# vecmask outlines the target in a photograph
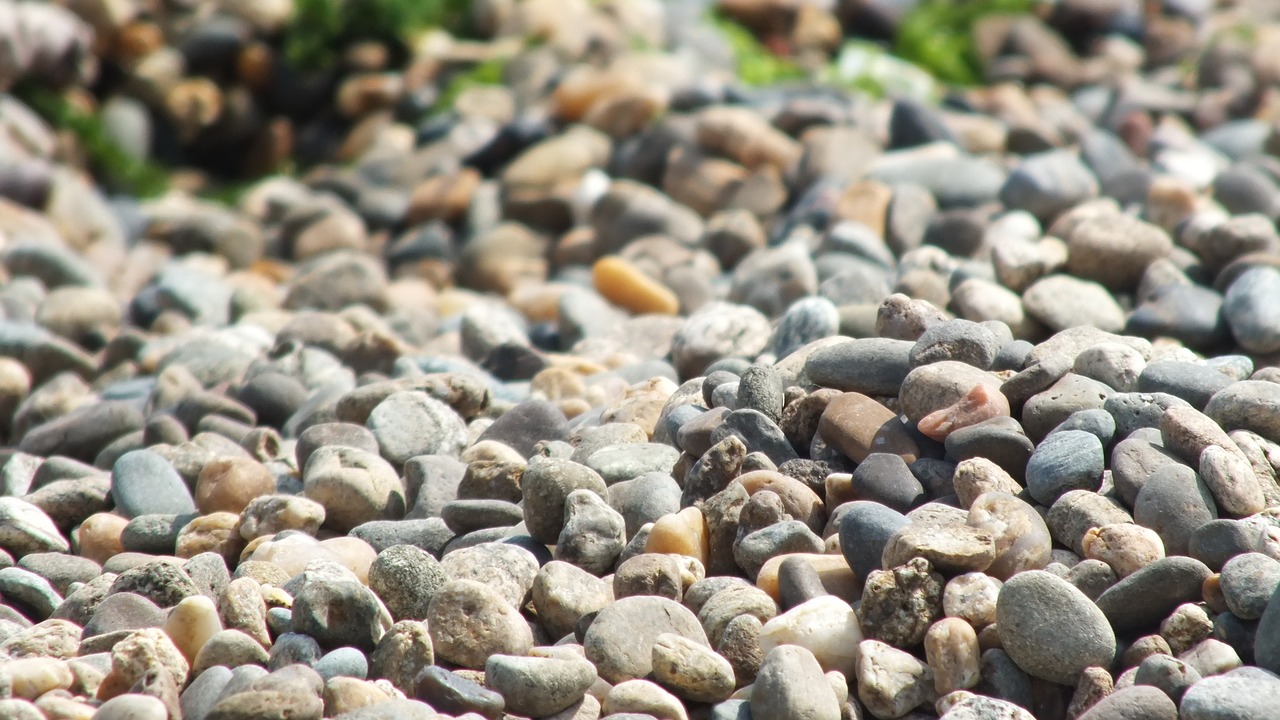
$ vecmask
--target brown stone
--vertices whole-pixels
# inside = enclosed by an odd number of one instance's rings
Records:
[[[919,449],[895,413],[866,395],[850,392],[830,400],[819,422],[818,432],[827,443],[856,462],[862,462],[870,453],[879,452],[899,454],[908,463],[915,461],[919,455]]]

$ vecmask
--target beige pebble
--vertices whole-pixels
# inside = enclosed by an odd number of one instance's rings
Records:
[[[302,496],[280,495],[264,495],[252,499],[240,513],[240,536],[247,541],[265,535],[275,534],[284,530],[297,530],[314,536],[323,523],[325,515],[323,505]]]
[[[70,688],[74,680],[73,674],[64,660],[53,658],[32,657],[6,661],[0,664],[10,680],[12,694],[23,699],[34,700],[50,690]]]
[[[926,633],[924,644],[928,664],[933,672],[935,688],[939,695],[962,689],[969,689],[975,686],[981,678],[981,653],[976,632],[970,624],[961,618],[947,617],[933,624]]]
[[[203,595],[194,595],[184,599],[170,611],[164,627],[166,633],[182,653],[188,664],[192,664],[199,651],[212,636],[223,629],[217,608],[212,600]]]
[[[943,608],[946,616],[963,619],[975,628],[981,628],[994,624],[996,617],[996,605],[1002,583],[997,579],[977,571],[956,576],[946,583],[943,595]]]
[[[63,697],[52,693],[43,696],[36,701],[36,705],[44,715],[45,720],[91,720],[98,708],[70,697]]]
[[[337,717],[342,714],[387,701],[389,697],[372,682],[351,677],[337,676],[326,681],[323,696],[325,717]]]
[[[253,638],[265,647],[270,647],[271,642],[266,621],[267,604],[263,595],[264,588],[253,577],[239,577],[230,581],[224,590],[218,604],[219,615],[223,627],[241,631]]]
[[[1085,558],[1104,561],[1114,570],[1118,578],[1124,578],[1155,561],[1165,557],[1163,542],[1155,531],[1133,523],[1114,523],[1088,529],[1083,537],[1082,542]]]
[[[640,679],[633,679],[617,684],[609,692],[602,705],[602,713],[606,716],[618,713],[641,713],[650,715],[661,720],[688,720],[688,714],[680,700],[653,682]]]
[[[320,542],[319,546],[333,553],[340,563],[352,571],[363,584],[368,584],[369,569],[377,556],[377,551],[365,541],[355,537],[348,537],[331,538]]]
[[[1025,490],[1004,469],[987,458],[976,457],[961,461],[956,467],[953,474],[953,485],[961,507],[968,509],[976,498],[984,493],[994,491],[1017,495]]]
[[[244,542],[238,531],[239,519],[238,514],[227,512],[215,512],[210,514],[197,517],[187,524],[179,533],[176,544],[176,556],[183,558],[190,558],[205,552],[213,552],[222,556],[229,566],[235,565],[244,547]]]

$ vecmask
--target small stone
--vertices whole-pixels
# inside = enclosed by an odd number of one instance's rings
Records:
[[[1222,569],[1220,581],[1223,594],[1232,614],[1244,620],[1252,620],[1261,618],[1266,609],[1268,602],[1280,585],[1280,561],[1256,552],[1238,555],[1226,562]]]
[[[929,666],[907,652],[875,640],[865,640],[857,646],[857,696],[874,716],[884,718],[897,718],[906,715],[921,705],[933,702],[936,697],[933,674]]]
[[[162,560],[156,560],[138,565],[122,572],[111,582],[110,593],[129,592],[138,594],[150,600],[162,608],[173,607],[187,597],[199,594],[199,590],[186,572],[172,563]]]
[[[1163,543],[1158,534],[1151,530],[1135,524],[1117,523],[1088,529],[1081,542],[1085,557],[1106,562],[1115,572],[1117,577],[1122,579],[1165,556]]]
[[[1199,460],[1199,476],[1212,494],[1218,508],[1224,514],[1241,517],[1252,515],[1264,509],[1267,504],[1261,486],[1251,466],[1241,452],[1232,452],[1218,445],[1209,445],[1201,452]]]
[[[229,629],[214,633],[202,647],[195,657],[192,666],[192,674],[197,675],[215,666],[236,667],[246,665],[266,665],[270,658],[268,652],[255,640],[239,630]]]
[[[1062,579],[1043,571],[1028,571],[1010,578],[1001,589],[997,606],[997,621],[1004,649],[1023,670],[1037,677],[1064,684],[1073,684],[1086,667],[1109,664],[1115,652],[1115,637],[1106,616],[1081,592]]]
[[[1152,262],[1169,254],[1173,248],[1172,240],[1160,227],[1125,215],[1109,215],[1086,219],[1073,227],[1065,238],[1068,246],[1067,270],[1073,275],[1098,282],[1114,290],[1129,290],[1135,288],[1143,273]]]
[[[614,683],[647,676],[652,670],[653,646],[661,635],[671,633],[709,647],[706,634],[698,620],[689,610],[670,600],[656,597],[636,596],[621,599],[601,610],[589,626],[583,641],[587,659],[595,664],[600,677]]]
[[[965,525],[913,522],[896,531],[887,541],[882,556],[882,566],[892,568],[904,565],[913,558],[923,558],[942,573],[953,574],[986,570],[996,557],[995,536],[988,530]]]
[[[197,508],[189,490],[182,478],[170,463],[155,453],[148,450],[137,450],[125,454],[118,459],[112,469],[112,496],[117,508],[129,518],[147,514],[183,514],[195,512]]]
[[[688,715],[681,701],[654,683],[638,679],[620,683],[611,689],[602,704],[601,711],[604,716],[634,714],[651,716],[663,720],[688,720]]]
[[[1223,313],[1237,342],[1248,352],[1259,354],[1273,353],[1280,350],[1280,325],[1265,308],[1273,307],[1280,298],[1280,270],[1273,267],[1255,267],[1242,272],[1228,287],[1224,297]]]
[[[403,515],[405,508],[403,484],[390,464],[377,455],[355,448],[339,446],[327,446],[317,449],[308,459],[304,473],[304,496],[324,506],[326,515],[325,523],[335,529],[348,530],[367,521],[381,519],[397,519]]]
[[[1274,712],[1271,700],[1280,689],[1280,682],[1272,675],[1240,669],[1218,676],[1205,678],[1188,689],[1180,705],[1180,716],[1190,720],[1208,720],[1212,718],[1241,718],[1266,717],[1268,713]]]
[[[839,540],[842,553],[856,575],[865,579],[873,571],[883,568],[881,562],[885,545],[898,530],[910,522],[905,516],[876,502],[857,501],[850,504],[841,521],[839,528]]]
[[[273,493],[276,487],[275,478],[267,468],[257,461],[247,458],[220,458],[207,463],[200,472],[195,489],[195,504],[201,513],[230,512],[238,515],[256,498]]]
[[[437,666],[429,666],[421,671],[416,679],[416,685],[413,694],[441,712],[457,715],[472,713],[494,720],[502,716],[505,701],[501,695],[458,674]]]
[[[625,523],[621,514],[611,508],[599,494],[590,489],[578,489],[569,493],[564,500],[564,526],[557,541],[555,554],[557,559],[569,562],[597,575],[602,575],[610,569],[626,544]]]
[[[918,428],[927,437],[942,442],[955,431],[978,424],[993,418],[1008,416],[1010,412],[1008,400],[1005,395],[983,384],[978,384],[956,403],[928,414],[919,421]]]
[[[753,357],[767,348],[772,330],[766,317],[753,308],[726,303],[710,303],[689,317],[673,339],[672,355],[675,366],[681,377],[689,378],[699,375],[712,363],[724,357]]]
[[[465,424],[450,406],[424,392],[416,391],[395,392],[373,408],[368,417],[367,426],[377,439],[382,457],[398,467],[403,466],[411,458],[422,455],[439,455],[456,456],[464,449],[467,439]]]
[[[1156,625],[1180,604],[1201,600],[1201,586],[1211,573],[1206,566],[1193,558],[1178,556],[1170,556],[1155,561],[1111,587],[1097,599],[1096,606],[1117,630],[1123,632]]]
[[[325,520],[324,506],[303,496],[285,495],[263,495],[251,499],[240,513],[240,535],[245,541],[286,530],[297,530],[314,536]]]
[[[391,627],[379,642],[376,648],[368,657],[368,671],[370,677],[387,679],[400,691],[411,695],[417,676],[434,662],[434,652],[431,637],[425,622],[413,620],[401,620]],[[316,671],[321,671],[318,663]],[[361,673],[354,676],[365,677]],[[355,651],[349,647],[344,650]]]
[[[1077,489],[1096,490],[1099,486],[1104,465],[1103,448],[1097,437],[1087,432],[1076,430],[1055,433],[1043,441],[1032,454],[1027,466],[1027,490],[1039,502],[1048,506],[1068,491]]]
[[[761,649],[766,653],[778,646],[795,645],[803,647],[811,652],[825,671],[836,670],[852,678],[855,670],[855,655],[851,650],[863,639],[861,627],[856,612],[844,601],[832,595],[812,599],[768,620],[764,625],[760,637]]]
[[[679,635],[670,633],[657,636],[654,643],[652,659],[654,679],[669,689],[679,697],[691,702],[716,703],[727,699],[734,689],[734,669],[726,659],[703,645]]]
[[[647,276],[636,266],[622,257],[606,256],[596,261],[592,268],[592,280],[597,291],[612,303],[636,314],[652,313],[674,315],[679,309],[679,300],[673,292],[659,282]]]
[[[1055,274],[1036,280],[1023,294],[1023,301],[1029,314],[1054,331],[1087,325],[1109,332],[1120,332],[1124,327],[1125,317],[1121,308],[1105,287],[1098,283],[1067,275]]]
[[[973,572],[956,576],[947,582],[943,595],[943,610],[946,617],[957,617],[965,620],[976,629],[980,629],[995,622],[998,596],[1003,583],[982,573]]]
[[[975,686],[981,678],[980,671],[981,652],[979,647],[977,634],[969,623],[958,617],[947,617],[933,624],[926,634],[924,644],[928,664],[933,673],[935,689],[940,696],[956,690],[969,689]]]
[[[859,615],[865,636],[902,648],[912,647],[922,642],[929,626],[942,615],[943,576],[933,571],[929,561],[916,557],[905,565],[886,570],[873,571],[867,578],[863,592]]]
[[[313,580],[304,580],[294,595],[292,610],[292,631],[298,633],[304,633],[316,639],[323,647],[334,647],[348,645],[367,650],[373,649],[391,624],[391,618],[373,593],[354,578],[325,578],[317,577]]]
[[[1057,150],[1028,156],[1009,174],[999,192],[999,198],[1006,207],[1028,211],[1045,222],[1098,194],[1098,181],[1090,171],[1075,154]]]
[[[572,632],[581,618],[604,609],[614,598],[613,585],[569,563],[553,560],[540,568],[532,584],[532,599],[542,625],[552,637],[559,638]],[[623,571],[619,566],[619,575]]]
[[[815,658],[807,649],[798,646],[784,645],[775,648],[766,654],[755,681],[751,696],[751,715],[760,720],[780,720],[784,718],[803,718],[807,720],[835,720],[840,717],[840,705]]]
[[[546,657],[522,657],[500,654],[489,656],[485,664],[485,684],[504,696],[506,712],[529,717],[547,717],[567,708],[580,700],[596,679],[592,665],[584,660],[575,660]]]
[[[427,621],[436,655],[447,662],[474,669],[481,669],[489,656],[496,654],[522,655],[532,647],[533,639],[530,628],[516,608],[512,607],[503,597],[484,584],[469,580],[456,580],[448,583],[437,592],[430,602]]]
[[[531,536],[547,544],[553,544],[557,542],[565,526],[565,505],[570,494],[577,490],[584,489],[603,497],[608,493],[604,480],[594,471],[580,464],[557,458],[534,458],[520,479],[525,522]]]
[[[213,601],[201,594],[185,598],[171,610],[164,629],[187,660],[194,668],[196,658],[200,650],[212,637],[223,629],[216,606]]]

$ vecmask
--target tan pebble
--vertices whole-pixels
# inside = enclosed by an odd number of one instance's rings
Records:
[[[267,495],[275,491],[275,478],[267,468],[253,459],[240,457],[216,458],[205,465],[197,478],[194,498],[198,509],[205,514],[219,512],[241,513],[250,502],[260,496]]]
[[[939,695],[962,689],[969,689],[975,686],[981,678],[981,653],[976,632],[970,624],[961,618],[949,617],[934,623],[926,633],[924,644],[928,664],[933,672],[935,688]]]
[[[866,180],[849,185],[840,196],[837,206],[837,213],[841,219],[859,222],[875,231],[877,235],[884,236],[886,218],[893,190],[885,184],[874,181]]]
[[[953,432],[996,417],[1007,416],[1011,414],[1008,399],[996,388],[981,383],[976,385],[958,401],[949,406],[928,414],[918,422],[918,429],[929,438],[942,442]]]
[[[236,513],[216,512],[211,514],[197,517],[185,526],[178,535],[175,554],[182,558],[190,558],[205,552],[213,552],[222,556],[231,567],[238,559],[245,544],[238,531],[239,517]]]
[[[1215,613],[1220,613],[1229,611],[1221,585],[1221,578],[1220,574],[1212,574],[1202,584],[1202,596],[1207,606]]]
[[[46,720],[45,716],[36,705],[26,700],[18,698],[10,698],[8,699],[0,699],[0,716],[8,720]]]
[[[695,559],[705,565],[709,552],[709,536],[705,520],[700,510],[696,507],[689,507],[679,512],[661,517],[652,525],[645,549],[645,553],[666,553],[684,555]]]
[[[223,627],[240,630],[257,641],[265,647],[270,647],[271,641],[266,622],[267,604],[263,595],[263,587],[253,577],[238,577],[229,582],[223,592],[218,604],[219,617]]]
[[[265,495],[257,497],[250,501],[240,514],[239,532],[242,538],[249,541],[264,535],[270,535],[285,530],[298,530],[309,535],[315,535],[323,523],[325,517],[324,506],[314,501],[298,495]]]
[[[98,688],[97,698],[106,700],[124,693],[153,669],[160,668],[168,672],[177,686],[182,687],[186,682],[190,666],[181,652],[165,632],[159,628],[146,628],[133,632],[115,644],[111,651],[112,668]]]
[[[586,385],[581,375],[567,368],[552,366],[538,372],[530,381],[530,391],[541,393],[546,399],[554,401],[582,397],[586,390]]]
[[[688,714],[680,700],[653,682],[641,679],[626,680],[614,686],[609,692],[602,706],[602,714],[609,715],[620,713],[642,713],[664,720],[688,720]]]
[[[188,664],[192,664],[199,651],[212,636],[223,629],[217,608],[212,600],[203,595],[194,595],[184,599],[170,611],[164,627],[166,633],[182,653]]]
[[[337,537],[319,542],[319,546],[331,552],[338,558],[339,562],[349,569],[359,578],[361,582],[367,584],[370,567],[377,556],[377,551],[365,541],[355,537]]]
[[[1002,583],[997,579],[980,572],[970,572],[955,577],[948,581],[943,594],[943,608],[946,616],[960,618],[976,628],[981,628],[994,624],[996,617],[996,605]]]
[[[384,692],[371,682],[351,677],[337,676],[326,681],[323,696],[325,717],[337,717],[342,714],[384,702],[390,699]]]
[[[1165,553],[1162,540],[1155,531],[1133,523],[1115,523],[1089,529],[1083,537],[1082,542],[1085,558],[1104,561],[1115,571],[1118,578],[1123,578],[1164,557]]]
[[[780,170],[786,171],[798,161],[801,153],[801,147],[798,142],[772,126],[760,114],[746,108],[723,106],[716,106],[700,111],[697,116],[696,139],[699,145],[711,152],[721,154],[734,159],[749,169],[753,169],[762,165],[772,165]]]
[[[53,694],[47,694],[38,699],[35,704],[44,715],[45,720],[91,720],[98,708],[75,699],[67,697],[63,697]]]
[[[778,495],[788,515],[807,524],[816,533],[822,532],[826,517],[826,508],[821,498],[804,483],[776,471],[766,470],[757,470],[739,475],[734,481],[743,485],[750,496],[762,491],[770,491]]]
[[[7,661],[2,665],[11,683],[12,693],[18,697],[33,700],[52,690],[70,688],[74,680],[73,674],[64,660],[53,658],[30,657]]]
[[[113,513],[95,513],[83,521],[76,532],[79,555],[102,564],[115,555],[124,551],[120,537],[129,520]]]
[[[969,508],[977,497],[988,492],[1001,492],[1016,496],[1024,490],[1002,467],[986,458],[976,457],[961,461],[956,467],[953,474],[953,485],[962,508]]]
[[[674,293],[657,281],[646,275],[633,264],[618,256],[606,256],[595,263],[592,270],[593,285],[599,293],[611,302],[636,314],[676,314],[679,310],[679,302]]]
[[[670,397],[677,390],[677,386],[667,378],[654,378],[629,387],[622,401],[602,412],[601,418],[604,422],[621,423],[632,423],[644,429],[648,437],[652,438],[663,408]]]

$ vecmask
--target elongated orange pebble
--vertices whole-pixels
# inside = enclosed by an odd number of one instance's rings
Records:
[[[593,283],[598,292],[609,301],[635,314],[676,314],[679,309],[679,301],[673,292],[660,283],[646,275],[637,267],[623,258],[615,256],[607,256],[598,260],[592,268]]]

